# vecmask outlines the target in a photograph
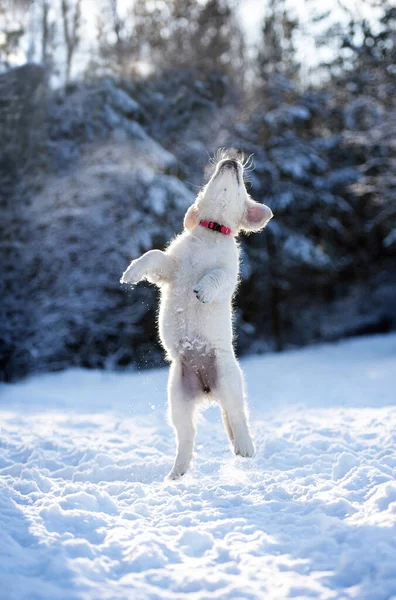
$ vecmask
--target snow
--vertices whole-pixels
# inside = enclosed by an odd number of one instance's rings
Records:
[[[321,269],[330,268],[332,263],[328,255],[324,252],[320,246],[316,244],[310,239],[285,227],[275,222],[269,225],[274,236],[276,236],[278,247],[282,248],[283,257],[284,263],[288,266],[308,265],[313,269]]]
[[[255,458],[246,460],[232,456],[217,408],[208,408],[199,422],[195,459],[191,472],[178,482],[163,480],[170,469],[175,448],[172,433],[166,421],[165,394],[167,370],[115,373],[100,371],[72,370],[40,376],[0,387],[1,434],[0,453],[0,564],[1,597],[7,600],[170,599],[273,599],[296,598],[387,600],[396,596],[396,450],[396,334],[357,339],[243,360],[249,393],[252,428],[257,450]]]
[[[311,114],[307,107],[303,106],[295,105],[284,105],[272,110],[268,112],[265,117],[265,120],[270,126],[291,125],[296,122],[303,122],[309,120],[311,116]]]
[[[389,246],[389,248],[396,244],[396,228],[395,228],[391,230],[391,231],[386,237],[383,242],[384,246],[388,248]]]

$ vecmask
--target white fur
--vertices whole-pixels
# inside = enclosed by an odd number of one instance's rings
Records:
[[[170,418],[176,431],[178,442],[177,454],[170,478],[177,478],[185,473],[191,461],[195,434],[195,417],[197,406],[206,395],[218,401],[221,408],[225,427],[236,454],[246,457],[254,455],[254,449],[248,427],[243,376],[233,350],[232,313],[232,298],[238,282],[239,270],[239,250],[235,238],[240,231],[257,231],[263,228],[273,215],[267,206],[255,203],[247,194],[243,180],[243,166],[240,161],[225,158],[219,162],[211,179],[199,194],[195,202],[188,210],[185,217],[185,230],[169,246],[166,251],[152,250],[132,262],[121,278],[121,283],[136,283],[143,278],[161,287],[161,297],[159,319],[159,331],[161,340],[171,363],[168,389]],[[186,345],[215,353],[216,384],[209,394],[186,387],[186,375],[183,369],[182,356]],[[231,228],[232,234],[226,235],[210,230],[199,225],[200,220],[214,221]]]

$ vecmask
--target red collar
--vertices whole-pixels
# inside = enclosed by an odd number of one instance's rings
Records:
[[[230,235],[231,233],[231,229],[225,226],[212,221],[202,220],[198,223],[202,226],[221,233],[225,235]]]

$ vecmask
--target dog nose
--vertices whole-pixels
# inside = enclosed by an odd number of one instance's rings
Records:
[[[236,160],[237,159],[228,159],[223,162],[222,167],[229,167],[237,169],[238,168],[238,164]]]

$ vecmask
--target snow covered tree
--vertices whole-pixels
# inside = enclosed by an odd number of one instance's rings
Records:
[[[242,33],[236,23],[234,3],[220,1],[193,3],[188,0],[157,2],[138,0],[128,13],[114,0],[104,0],[103,33],[96,58],[98,70],[91,69],[86,81],[51,91],[46,73],[53,54],[48,39],[43,39],[41,56],[47,68],[28,65],[0,76],[1,105],[0,198],[3,211],[0,286],[2,294],[0,352],[5,377],[14,378],[32,370],[60,368],[71,364],[100,367],[158,363],[161,359],[155,331],[156,294],[153,289],[141,286],[128,295],[117,282],[128,261],[149,248],[162,247],[181,227],[184,210],[205,181],[208,156],[223,146],[254,156],[254,170],[247,166],[248,186],[254,199],[268,203],[276,215],[263,234],[242,239],[242,285],[235,301],[239,351],[258,351],[370,331],[385,331],[396,324],[394,275],[395,253],[395,178],[394,11],[386,2],[381,4],[382,16],[377,25],[354,21],[353,26],[339,27],[328,43],[340,49],[333,63],[326,66],[327,79],[318,77],[311,87],[302,81],[295,50],[299,24],[289,16],[285,1],[270,1],[254,66],[246,78],[238,77],[244,57]],[[149,68],[142,78],[136,66],[143,61]],[[51,26],[53,14],[43,11],[44,22]]]
[[[378,23],[373,24],[364,19],[359,22],[355,16],[351,18],[347,32],[342,37],[342,46],[350,51],[348,61],[352,68],[344,68],[341,72],[334,75],[331,82],[336,88],[338,101],[343,104],[345,112],[345,139],[348,146],[355,155],[363,176],[354,191],[361,200],[361,208],[366,221],[364,229],[370,243],[374,246],[379,242],[385,252],[396,249],[396,230],[392,225],[396,218],[395,180],[396,174],[396,165],[394,159],[394,139],[396,132],[396,102],[395,98],[396,80],[395,66],[396,54],[396,9],[391,3],[386,1],[378,5],[382,13]]]

